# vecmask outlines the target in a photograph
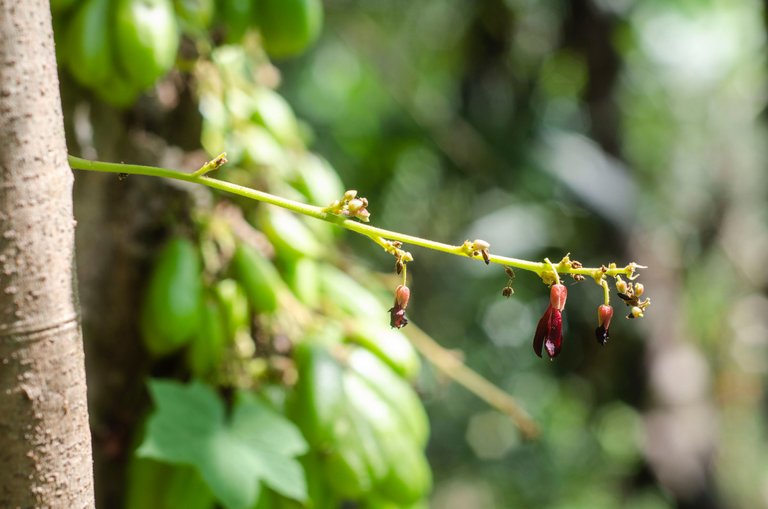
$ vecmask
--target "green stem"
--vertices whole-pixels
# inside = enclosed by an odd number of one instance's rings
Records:
[[[379,238],[401,242],[454,255],[483,260],[482,256],[467,255],[463,245],[451,245],[372,226],[326,212],[321,208],[206,176],[198,173],[190,173],[158,167],[87,160],[69,155],[68,160],[72,169],[122,174],[142,175],[167,178],[199,184],[215,189],[284,208],[294,212],[318,219],[328,221],[354,232],[367,236],[380,245]],[[550,271],[550,264],[496,255],[489,255],[489,262],[536,273],[540,276],[545,272]],[[625,267],[612,267],[605,270],[598,268],[577,268],[557,266],[556,273],[590,276],[601,274],[613,277],[620,275],[630,276],[636,266],[631,264]]]
[[[604,304],[606,305],[610,305],[610,292],[608,282],[603,278],[600,283],[603,289],[604,295]]]
[[[560,284],[560,280],[559,276],[558,271],[549,259],[550,258],[545,258],[544,260],[545,264],[546,264],[550,267],[555,279],[555,284]]]

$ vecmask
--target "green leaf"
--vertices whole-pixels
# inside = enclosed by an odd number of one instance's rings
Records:
[[[259,497],[262,482],[280,494],[304,502],[307,498],[307,489],[304,471],[296,457],[306,452],[308,447],[299,430],[289,421],[246,391],[237,392],[231,418],[227,418],[224,405],[212,388],[196,381],[186,385],[171,381],[151,380],[149,389],[157,409],[148,421],[145,440],[137,451],[138,455],[172,463],[191,465],[196,468],[218,499],[229,509],[241,509],[252,507]]]

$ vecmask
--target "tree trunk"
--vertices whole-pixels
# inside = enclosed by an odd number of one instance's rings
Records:
[[[68,168],[49,7],[46,0],[0,0],[0,493],[0,508],[48,507],[79,508],[93,507],[93,480],[82,341],[75,290],[74,257],[74,223],[72,211],[72,172]]]

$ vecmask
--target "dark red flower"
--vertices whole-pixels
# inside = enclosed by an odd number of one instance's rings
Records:
[[[542,358],[542,352],[545,348],[549,357],[553,358],[559,354],[562,346],[562,311],[564,308],[567,296],[567,290],[565,286],[561,284],[556,284],[551,287],[550,298],[550,303],[545,312],[538,323],[533,342],[533,349],[538,356]]]
[[[405,309],[400,309],[392,308],[388,311],[390,311],[390,324],[392,328],[402,328],[408,324],[408,320],[405,314]]]
[[[404,285],[400,285],[396,288],[395,295],[394,306],[389,310],[390,314],[390,325],[394,328],[402,328],[408,324],[408,320],[405,315],[405,311],[407,307],[410,295],[410,289]]]

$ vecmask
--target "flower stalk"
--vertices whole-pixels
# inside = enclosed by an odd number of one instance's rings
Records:
[[[221,191],[273,205],[313,218],[330,222],[348,230],[364,235],[378,243],[395,241],[458,256],[473,258],[488,264],[496,264],[532,272],[545,279],[554,272],[555,279],[559,279],[559,275],[591,277],[598,281],[604,276],[615,277],[619,276],[632,277],[636,269],[643,268],[633,262],[621,268],[612,263],[609,267],[589,268],[573,263],[564,263],[567,258],[557,264],[531,261],[492,254],[486,250],[474,250],[468,254],[464,244],[453,245],[372,226],[344,216],[335,214],[322,207],[315,206],[278,196],[262,191],[209,177],[206,174],[220,166],[215,163],[205,165],[199,170],[193,173],[157,167],[87,160],[69,155],[68,160],[72,169],[120,174],[153,176],[200,184]]]

